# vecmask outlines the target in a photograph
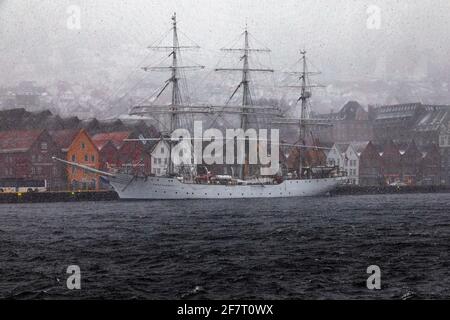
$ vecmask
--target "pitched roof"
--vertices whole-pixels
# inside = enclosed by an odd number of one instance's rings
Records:
[[[100,133],[93,136],[92,139],[95,144],[96,144],[97,148],[101,149],[106,145],[108,141],[112,142],[116,148],[120,148],[123,144],[125,139],[129,138],[132,133],[131,131],[125,131],[121,132],[101,133]]]
[[[371,141],[359,141],[355,142],[351,142],[351,144],[350,144],[357,154],[358,156],[359,157],[364,150],[365,150],[367,146],[370,142]]]
[[[409,118],[413,117],[418,109],[423,108],[423,105],[420,103],[408,103],[406,104],[391,105],[383,106],[379,107],[375,109],[376,115],[375,120],[395,119],[402,118]]]
[[[29,150],[44,131],[45,130],[30,130],[26,131],[8,131],[0,132],[0,153],[25,152]]]
[[[67,151],[74,140],[79,133],[81,129],[67,129],[65,130],[61,130],[51,131],[49,132],[55,142],[61,150],[66,151]]]
[[[336,143],[335,145],[337,150],[342,154],[345,153],[349,145],[348,143]]]
[[[443,108],[437,108],[433,110],[426,109],[428,110],[423,116],[419,118],[415,126],[414,131],[435,131],[439,129],[442,124],[446,124],[450,118],[450,110]]]

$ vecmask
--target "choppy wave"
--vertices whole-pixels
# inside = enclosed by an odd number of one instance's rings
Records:
[[[0,205],[0,298],[21,299],[90,299],[94,298],[117,299],[336,299],[358,298],[409,299],[450,298],[450,278],[448,272],[450,265],[450,194],[406,195],[348,196],[324,198],[268,199],[229,201],[176,201],[69,203]],[[67,290],[66,285],[66,267],[75,264],[81,267],[82,290]],[[378,265],[381,269],[382,290],[373,291],[366,289],[367,269],[368,265]]]

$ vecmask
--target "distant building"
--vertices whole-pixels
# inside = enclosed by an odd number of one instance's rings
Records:
[[[38,110],[41,106],[41,97],[47,94],[45,88],[36,86],[36,84],[32,81],[23,81],[18,85],[14,87],[8,88],[8,90],[2,94],[0,94],[1,105],[3,109],[24,108],[30,110]]]
[[[61,157],[62,154],[60,149],[46,130],[31,130],[27,131],[6,131],[0,132],[0,181],[4,179],[11,181],[12,180],[20,181],[21,180],[46,180],[48,189],[53,190],[59,190],[65,187],[65,179],[64,166],[52,160],[52,156]]]
[[[412,134],[413,126],[424,112],[424,109],[421,103],[410,103],[404,104],[383,106],[376,108],[371,107],[369,110],[370,115],[373,120],[374,140],[378,143],[383,143],[389,140],[402,143],[407,143],[413,136]]]
[[[372,124],[369,118],[368,112],[356,101],[350,101],[343,106],[337,113],[321,114],[316,116],[317,118],[322,120],[329,125],[319,125],[315,126],[311,129],[314,136],[316,138],[323,143],[329,143],[355,141],[367,140],[368,141],[373,139],[373,135]]]

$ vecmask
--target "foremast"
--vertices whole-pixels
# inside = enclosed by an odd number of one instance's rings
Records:
[[[171,65],[166,67],[162,66],[144,67],[144,71],[155,71],[168,70],[171,72],[171,76],[165,83],[163,87],[156,96],[156,99],[160,97],[163,92],[171,85],[171,102],[167,109],[166,107],[156,105],[150,106],[136,106],[131,114],[136,114],[151,113],[161,111],[161,107],[165,108],[164,112],[169,114],[169,129],[168,136],[177,129],[178,117],[184,103],[182,94],[180,88],[180,70],[189,70],[202,69],[205,67],[200,65],[192,66],[179,65],[179,58],[182,50],[199,49],[200,47],[196,45],[192,46],[179,46],[176,12],[172,17],[172,46],[150,46],[149,49],[156,50],[169,50],[170,52],[169,57],[171,57]],[[169,156],[168,173],[170,176],[174,175],[174,165],[172,160],[172,156],[174,143],[171,139],[167,139],[169,146]]]

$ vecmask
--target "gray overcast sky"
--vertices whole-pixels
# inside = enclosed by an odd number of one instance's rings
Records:
[[[117,72],[119,76],[140,62],[145,53],[145,46],[157,39],[170,28],[170,15],[176,10],[180,23],[180,28],[205,50],[194,60],[212,68],[219,56],[218,49],[228,43],[238,35],[247,21],[250,30],[257,39],[272,49],[271,59],[275,68],[282,68],[295,62],[300,48],[307,47],[316,66],[322,70],[325,78],[338,79],[376,77],[380,61],[386,64],[388,71],[402,76],[411,73],[425,58],[425,65],[433,64],[436,69],[448,70],[450,15],[450,1],[446,0],[369,0],[219,0],[0,0],[0,67],[2,71],[0,85],[20,80],[26,76],[35,80],[47,79],[53,77],[71,79],[75,72],[77,81],[88,80],[101,73],[102,68],[113,67],[110,57],[118,54]],[[67,9],[71,4],[81,7],[81,30],[71,30],[67,28]],[[381,10],[381,24],[379,29],[367,29],[367,7],[376,4]],[[86,71],[78,65],[90,66]]]

